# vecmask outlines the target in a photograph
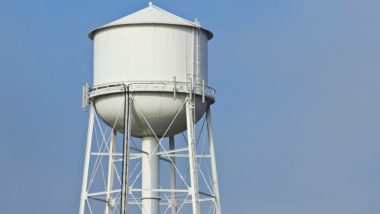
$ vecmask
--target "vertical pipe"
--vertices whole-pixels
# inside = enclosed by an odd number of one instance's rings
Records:
[[[130,110],[132,105],[131,104],[132,102],[127,91],[127,88],[124,84],[125,91],[125,95],[124,116],[124,131],[123,150],[123,154],[122,175],[121,196],[120,213],[123,214],[127,214],[128,198],[128,179],[129,157],[129,150],[130,130],[131,126],[130,121]]]
[[[199,214],[200,212],[199,199],[198,178],[197,164],[196,155],[195,136],[194,127],[194,106],[192,100],[190,95],[190,97],[186,104],[186,111],[187,133],[188,137],[189,157],[189,166],[191,183],[191,187],[190,191],[192,198],[192,202],[193,214]],[[191,95],[191,91],[190,94]]]
[[[159,187],[159,158],[157,154],[158,150],[158,142],[156,138],[152,136],[143,137],[142,144],[142,204],[142,208],[143,214],[159,214],[159,196],[157,190]]]
[[[196,57],[195,53],[196,55],[195,47],[196,49],[195,42],[195,35],[194,28],[192,28],[192,71],[190,72],[193,72],[189,75],[192,79],[194,76],[194,72],[196,68]]]
[[[177,89],[176,82],[176,76],[173,76],[173,97],[174,101],[176,98],[176,93]]]
[[[176,188],[176,179],[175,162],[175,158],[174,156],[170,156],[171,161],[170,166],[170,188],[171,190],[175,190]],[[171,212],[172,214],[176,214],[177,213],[176,192],[172,192],[171,195]],[[174,136],[170,136],[169,139],[169,151],[172,153],[169,154],[173,155],[176,153],[172,152],[174,153],[171,152],[172,151],[175,149],[175,140]]]
[[[200,32],[201,32],[200,28],[200,24],[201,23],[197,22],[198,27],[197,30],[197,70],[196,74],[197,80],[196,80],[199,85],[199,81],[201,78],[201,52],[200,48],[201,50],[200,35],[201,37]]]
[[[216,162],[214,144],[214,138],[212,130],[212,121],[210,107],[209,105],[207,108],[206,116],[207,120],[208,139],[210,148],[211,164],[212,178],[214,194],[215,198],[216,214],[221,214],[220,198],[219,191],[218,181],[217,172]]]
[[[107,182],[106,197],[107,202],[106,207],[105,214],[113,214],[114,204],[111,191],[113,190],[114,176],[114,165],[116,144],[116,140],[117,132],[114,130],[112,130],[112,134],[110,143],[109,148],[109,150],[108,157],[109,155],[108,170]]]
[[[87,198],[87,186],[89,169],[89,165],[91,152],[92,140],[93,133],[94,119],[95,113],[92,105],[90,106],[89,119],[87,137],[86,149],[85,156],[83,174],[80,204],[79,213],[80,214],[84,214],[85,210],[85,206]]]
[[[205,80],[202,80],[202,103],[205,103]]]

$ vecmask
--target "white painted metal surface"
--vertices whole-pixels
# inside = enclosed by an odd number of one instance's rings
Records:
[[[149,190],[155,189],[159,189],[159,157],[157,154],[159,148],[158,142],[156,138],[151,136],[145,136],[142,141],[142,151],[143,155],[142,160],[142,189],[147,191],[142,191],[142,207],[143,213],[158,214],[159,212],[159,202],[160,198],[159,197],[158,192],[151,191]]]
[[[107,190],[106,188],[107,193],[106,195],[107,205],[105,209],[105,214],[112,214],[112,212],[116,203],[115,204],[115,199],[113,198],[111,193],[113,189],[114,183],[114,178],[115,170],[114,166],[115,158],[116,144],[116,140],[117,132],[114,130],[112,130],[112,134],[111,136],[109,149],[108,156],[109,154],[108,167],[108,171],[107,178],[108,176],[107,185]]]
[[[124,81],[171,81],[175,75],[178,82],[187,82],[187,75],[192,74],[194,67],[198,66],[194,59],[195,55],[194,46],[194,32],[197,28],[185,26],[162,24],[137,24],[106,28],[95,33],[94,38],[94,85]],[[202,79],[207,82],[207,45],[208,39],[205,32],[201,30],[200,37],[200,45],[201,69],[195,75],[195,79],[200,84]]]
[[[111,27],[128,25],[145,24],[162,24],[175,25],[193,27],[198,27],[197,23],[192,22],[188,20],[182,18],[160,8],[150,3],[149,7],[143,9],[124,17],[105,25],[98,28],[90,32],[89,36],[92,40],[96,31],[107,28]],[[213,36],[212,32],[204,28],[201,29],[206,32],[209,39],[211,39]]]
[[[212,120],[210,107],[208,107],[207,110],[206,114],[207,124],[207,128],[210,154],[211,160],[211,170],[212,176],[211,174],[212,180],[213,190],[215,198],[214,198],[216,206],[216,213],[221,213],[220,197],[218,180],[216,162],[215,154],[214,139],[212,124]]]
[[[96,29],[88,35],[94,42],[94,84],[93,88],[85,87],[83,91],[83,106],[85,110],[90,102],[90,116],[81,196],[80,213],[99,213],[92,210],[91,201],[103,202],[105,205],[101,213],[136,213],[130,206],[136,205],[142,213],[159,214],[162,206],[166,207],[163,212],[182,213],[184,205],[189,204],[193,214],[202,214],[202,203],[213,202],[206,213],[221,214],[211,119],[209,107],[214,101],[215,91],[207,86],[208,80],[207,41],[213,37],[211,32],[201,27],[199,23],[186,20],[150,4],[149,7]],[[204,152],[206,137],[204,137],[201,154],[197,149],[201,136],[196,129],[196,124],[203,116],[203,124],[207,123],[209,152]],[[169,187],[160,187],[160,161],[168,163]],[[182,133],[186,142],[182,148],[176,148],[173,136],[187,130],[187,137]],[[210,179],[206,179],[199,159],[208,159],[211,166]],[[187,160],[187,175],[184,175],[177,163],[177,158]],[[117,133],[125,133],[121,152],[117,140]],[[101,129],[99,118],[113,129],[109,132]],[[105,189],[97,187],[96,177],[99,173]],[[140,146],[135,144],[133,137],[142,138]],[[163,145],[164,137],[169,137],[169,145]],[[206,187],[206,191],[199,189],[200,181]],[[91,168],[91,157],[97,157]],[[92,144],[94,133],[97,147]],[[179,188],[177,182],[183,183]],[[96,127],[93,134],[94,122]],[[141,188],[137,183],[141,181]],[[119,182],[120,186],[114,184]],[[122,163],[121,167],[117,162]]]
[[[87,135],[86,151],[85,156],[84,163],[84,167],[82,183],[81,196],[80,201],[80,205],[79,214],[84,214],[87,198],[87,197],[88,178],[90,159],[92,143],[93,130],[94,126],[94,122],[95,112],[92,105],[90,107],[89,119]]]
[[[199,196],[198,181],[198,168],[196,154],[196,145],[194,125],[195,124],[194,117],[194,113],[195,105],[192,98],[193,97],[192,92],[190,89],[189,94],[189,99],[188,99],[186,104],[187,124],[187,138],[189,149],[189,165],[191,185],[190,193],[192,197],[193,214],[199,214],[200,212]]]
[[[136,137],[151,136],[155,133],[159,136],[170,136],[181,132],[186,129],[186,115],[184,110],[180,111],[177,120],[172,123],[174,123],[168,131],[167,128],[172,121],[172,118],[177,112],[183,103],[186,96],[185,94],[177,94],[177,97],[174,101],[172,93],[150,92],[140,92],[131,94],[134,99],[132,107],[131,130],[132,135]],[[94,101],[97,113],[104,121],[110,125],[116,124],[115,128],[120,132],[123,132],[124,120],[122,119],[124,115],[123,111],[124,107],[124,93],[120,94],[114,94],[102,96],[95,99]],[[206,110],[206,105],[201,103],[201,99],[199,96],[196,101],[199,103],[196,114],[199,120]],[[145,121],[147,121],[151,124],[153,131],[147,126]]]
[[[178,82],[186,82],[191,76],[195,84],[201,85],[204,80],[207,86],[207,42],[212,36],[211,32],[201,28],[198,24],[191,22],[151,5],[149,7],[92,31],[90,35],[94,42],[94,86],[122,82],[172,81],[174,76]],[[166,130],[156,130],[160,127],[168,127],[168,117],[172,116],[185,96],[180,95],[174,101],[171,94],[161,93],[158,88],[155,93],[135,93],[134,96],[147,120],[153,124],[158,135],[163,135]],[[113,124],[117,117],[123,117],[118,111],[123,105],[124,94],[104,96],[95,99],[96,110],[100,117],[109,124]],[[151,135],[148,128],[143,125],[145,119],[132,112],[132,136],[140,136]],[[166,134],[171,135],[176,134],[186,129],[184,110],[173,128]],[[205,105],[200,105],[196,112],[198,120],[205,112]],[[117,131],[122,131],[124,120],[119,120],[115,127]]]
[[[176,180],[175,157],[169,157],[171,162],[170,163],[170,189],[176,189]],[[171,195],[170,200],[170,204],[171,214],[176,214],[177,212],[177,207],[176,196],[175,192],[172,192]],[[169,137],[169,151],[172,151],[171,155],[175,155],[175,151],[174,153],[175,147],[175,140],[174,136],[170,136],[172,137]]]

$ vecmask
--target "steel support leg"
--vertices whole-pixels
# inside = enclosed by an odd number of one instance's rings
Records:
[[[89,165],[91,153],[92,140],[94,123],[94,119],[95,113],[92,105],[90,106],[89,117],[89,122],[88,126],[87,139],[85,156],[83,174],[82,186],[80,203],[79,214],[84,214],[85,212],[86,203],[87,197],[87,186],[89,169]]]
[[[212,130],[212,121],[210,107],[208,106],[206,114],[207,122],[208,139],[210,148],[211,164],[212,178],[212,182],[214,193],[215,198],[216,214],[221,214],[220,198],[219,191],[216,162],[214,146],[214,138]]]
[[[176,188],[176,179],[175,162],[175,158],[176,157],[172,156],[170,158],[171,161],[170,166],[170,189],[175,190]],[[171,208],[171,213],[173,214],[177,214],[177,209],[176,196],[176,192],[172,192],[171,195],[171,204],[170,202]],[[169,151],[171,151],[175,149],[175,140],[174,136],[170,136],[169,139]],[[176,153],[170,153],[173,155]]]
[[[109,150],[108,157],[109,155],[108,170],[106,196],[107,203],[106,207],[105,214],[112,214],[115,205],[113,200],[111,191],[113,190],[114,178],[114,171],[115,169],[114,164],[115,156],[116,144],[116,140],[117,132],[114,130],[112,130],[112,134],[110,143],[109,148]]]
[[[187,102],[186,107],[187,132],[188,137],[189,157],[189,166],[191,182],[191,187],[190,191],[192,198],[192,202],[193,214],[199,214],[200,212],[199,196],[198,181],[198,169],[196,157],[195,133],[194,128],[194,105],[190,98]]]

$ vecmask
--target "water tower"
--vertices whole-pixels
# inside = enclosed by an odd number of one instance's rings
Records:
[[[202,204],[211,203],[208,213],[221,213],[212,129],[210,107],[215,101],[215,90],[208,86],[208,74],[207,43],[214,36],[210,31],[202,27],[198,21],[191,22],[168,12],[150,3],[148,7],[91,31],[89,35],[94,45],[94,60],[93,87],[86,84],[83,88],[83,109],[89,111],[89,120],[80,205],[79,213],[137,213],[135,212],[154,214],[170,212],[175,213],[202,213],[207,211]],[[208,174],[204,172],[203,164],[207,163]],[[203,138],[203,148],[199,145]],[[184,141],[181,146],[179,138]]]

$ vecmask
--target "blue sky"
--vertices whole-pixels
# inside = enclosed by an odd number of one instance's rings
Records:
[[[217,101],[213,109],[223,213],[298,214],[380,214],[380,94],[380,25],[379,0],[266,0],[221,2],[217,1],[154,1],[153,3],[187,19],[199,18],[202,24],[214,32],[215,36],[209,45],[209,84],[217,90]],[[2,172],[0,176],[0,213],[76,213],[78,209],[87,122],[87,114],[81,111],[81,85],[92,80],[92,44],[86,35],[92,29],[147,6],[149,1],[93,1],[1,0],[0,5],[0,168]]]

